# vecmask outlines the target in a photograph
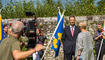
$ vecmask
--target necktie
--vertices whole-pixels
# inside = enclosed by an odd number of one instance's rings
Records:
[[[72,37],[74,35],[74,31],[72,26]]]

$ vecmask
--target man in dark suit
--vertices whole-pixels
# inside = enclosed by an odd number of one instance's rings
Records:
[[[72,60],[72,56],[76,55],[75,54],[75,51],[76,41],[78,34],[80,31],[80,30],[75,24],[75,16],[70,16],[69,18],[70,26],[65,27],[63,31],[62,40],[63,44],[64,56],[64,60]]]

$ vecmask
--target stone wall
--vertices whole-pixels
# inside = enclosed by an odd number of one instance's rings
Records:
[[[39,26],[44,34],[47,38],[45,46],[47,46],[48,43],[51,38],[54,31],[56,27],[56,25],[57,17],[44,17],[42,18],[38,18],[39,24],[40,22]],[[92,34],[93,35],[96,30],[96,25],[100,20],[103,24],[104,19],[105,21],[105,17],[103,14],[102,16],[100,15],[96,16],[76,16],[76,25],[78,25],[80,21],[86,21],[88,25],[88,28],[87,28]],[[63,60],[63,52],[62,45],[60,51],[59,56],[55,59],[54,59],[53,55],[54,57],[54,52],[55,51],[51,50],[50,46],[52,45],[50,43],[49,49],[47,49],[47,53],[45,54],[45,58],[43,59],[47,60]],[[13,23],[17,20],[19,19],[3,19],[3,22],[8,23]],[[64,25],[67,25],[65,26],[69,25],[69,19],[68,18],[70,17],[67,16],[63,19],[66,19],[64,21]],[[27,22],[28,20],[32,20],[32,18],[26,18],[22,19],[22,20]]]

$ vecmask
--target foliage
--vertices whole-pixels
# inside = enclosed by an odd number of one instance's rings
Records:
[[[102,0],[98,2],[98,8],[97,6],[99,14],[103,15],[104,13],[105,15],[105,0]]]
[[[68,1],[70,0],[65,0],[65,3],[60,0],[55,1],[53,0],[40,0],[42,1],[36,0],[29,0],[29,2],[25,1],[27,0],[22,0],[24,2],[21,2],[21,0],[19,0],[19,2],[14,2],[11,0],[10,1],[7,5],[8,6],[3,7],[2,14],[2,15],[4,19],[11,18],[23,18],[27,17],[25,14],[25,12],[29,11],[34,12],[37,17],[50,17],[57,16],[58,12],[58,7],[60,7],[61,11],[64,9],[66,10],[65,15],[66,16],[72,15],[77,16],[96,15],[100,15],[105,14],[105,5],[104,7],[105,3],[105,0],[103,0],[99,1],[97,5],[94,3],[96,0],[74,0]],[[1,4],[1,0],[0,3]],[[1,8],[1,5],[0,6]]]
[[[0,9],[2,6],[1,0],[0,1]]]

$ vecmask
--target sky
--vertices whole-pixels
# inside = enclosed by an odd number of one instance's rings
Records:
[[[5,5],[11,0],[2,0],[2,4]],[[13,0],[13,2],[16,1],[16,2],[20,1],[24,1],[22,0]],[[97,2],[101,1],[100,0],[96,0],[95,3],[97,6]],[[65,0],[60,1],[65,4]],[[31,0],[26,0],[27,2]],[[36,2],[36,0],[32,0],[35,2]],[[56,2],[58,0],[53,0]],[[41,1],[43,0],[38,0]],[[71,1],[72,0],[70,0],[70,1]]]

